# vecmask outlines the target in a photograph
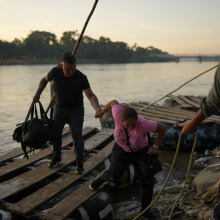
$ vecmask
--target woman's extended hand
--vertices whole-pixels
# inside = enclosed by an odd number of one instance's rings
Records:
[[[152,146],[150,147],[149,148],[147,152],[147,154],[156,154],[157,153],[157,149],[156,149]]]

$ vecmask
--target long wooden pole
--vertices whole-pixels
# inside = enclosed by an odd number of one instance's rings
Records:
[[[86,28],[91,17],[95,9],[98,2],[98,0],[95,0],[95,1],[89,15],[88,16],[83,28],[80,35],[74,48],[72,52],[72,55],[75,55],[77,50],[82,38]],[[45,114],[47,114],[53,102],[55,97],[55,93],[53,93],[53,96],[52,96],[47,108],[45,112],[47,113]]]

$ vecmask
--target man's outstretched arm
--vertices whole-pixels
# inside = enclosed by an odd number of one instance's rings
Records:
[[[47,84],[49,81],[47,76],[43,77],[40,81],[38,88],[33,98],[34,101],[38,102],[40,100],[40,96],[42,92],[45,88]]]
[[[206,118],[204,114],[200,108],[199,110],[195,116],[189,121],[179,124],[180,127],[183,127],[182,132],[184,134],[190,134],[194,133],[201,122]]]
[[[83,90],[90,102],[92,106],[96,112],[95,114],[95,118],[98,118],[100,115],[102,111],[101,106],[100,108],[99,102],[97,97],[93,92],[90,87],[89,89]]]

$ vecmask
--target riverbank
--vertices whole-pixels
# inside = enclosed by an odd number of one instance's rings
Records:
[[[218,190],[219,190],[220,164],[220,147],[216,147],[213,151],[206,151],[206,155],[199,153],[194,153],[193,162],[188,180],[184,191],[178,202],[175,210],[172,216],[172,219],[189,219],[208,220],[217,202],[219,201],[220,197]],[[181,178],[178,183],[166,188],[164,193],[162,197],[157,201],[155,205],[163,218],[161,219],[167,219],[169,215],[174,203],[180,192],[184,184],[185,177],[184,175],[182,180]],[[186,164],[189,162],[187,160]]]
[[[0,59],[0,65],[25,65],[42,64],[56,64],[60,62],[60,60],[58,59]],[[161,63],[170,62],[175,62],[175,60],[173,59],[163,59],[157,58],[159,59],[151,60],[148,62],[140,62],[136,61],[132,62],[131,61],[127,62],[114,62],[99,60],[87,60],[77,59],[77,64],[114,64],[139,63],[154,63],[163,62]]]
[[[3,59],[5,60],[1,59],[0,60],[0,65],[24,65],[41,64],[55,64],[59,62],[58,60],[54,59]]]
[[[193,156],[193,162],[191,168],[189,177],[185,188],[177,204],[172,216],[172,219],[179,220],[209,220],[214,208],[220,199],[219,190],[220,162],[220,147],[217,147],[210,152],[206,151],[206,155],[195,152]],[[184,184],[188,164],[188,160],[185,159],[185,163],[181,169],[177,163],[163,192],[150,210],[156,215],[158,220],[166,220],[168,219],[173,206]],[[140,200],[135,195],[130,195],[130,200],[114,204],[115,215],[114,216],[114,220],[125,219],[132,219],[136,214],[140,212]],[[154,189],[154,199],[160,191],[168,174],[171,165],[164,162],[163,160],[163,170],[155,176],[156,182]],[[128,192],[133,192],[132,187]],[[140,219],[145,219],[141,217]]]

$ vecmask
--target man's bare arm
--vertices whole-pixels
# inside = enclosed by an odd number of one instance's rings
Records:
[[[40,81],[38,88],[33,98],[34,101],[38,102],[40,100],[40,96],[42,92],[45,88],[47,84],[49,81],[47,76],[43,77]]]
[[[180,127],[183,127],[182,132],[184,134],[190,134],[194,133],[201,122],[206,118],[204,114],[200,108],[199,110],[195,116],[189,121],[179,124]]]
[[[95,118],[98,118],[99,117],[102,110],[99,104],[98,98],[96,96],[91,89],[91,88],[84,90],[84,92],[89,100],[92,106],[95,110],[96,111],[95,116]]]

